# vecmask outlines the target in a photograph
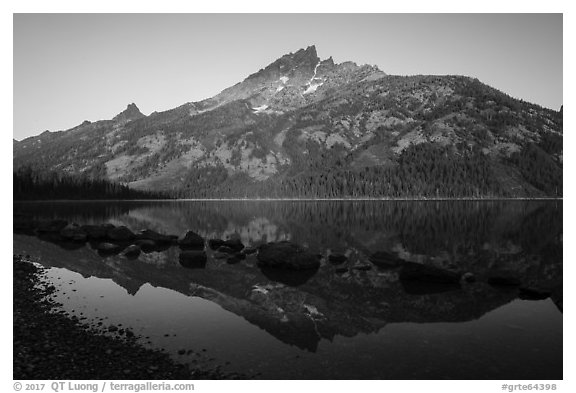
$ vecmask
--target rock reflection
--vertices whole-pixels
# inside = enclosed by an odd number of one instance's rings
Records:
[[[263,329],[283,342],[314,352],[321,340],[332,340],[337,336],[352,337],[361,333],[377,332],[388,324],[402,322],[461,322],[473,320],[517,298],[549,296],[562,312],[562,203],[516,202],[182,202],[157,203],[153,202],[104,209],[101,205],[93,215],[90,205],[75,206],[68,215],[66,210],[15,206],[15,211],[20,210],[39,218],[48,210],[52,218],[62,218],[82,224],[108,222],[126,226],[133,231],[150,229],[166,235],[181,235],[191,229],[206,239],[238,238],[247,246],[256,246],[273,241],[289,240],[323,256],[320,268],[295,272],[257,266],[257,254],[252,254],[232,265],[214,257],[214,251],[207,248],[204,260],[197,255],[182,259],[176,246],[146,251],[133,261],[117,255],[100,256],[82,243],[62,242],[45,234],[38,239],[23,230],[14,240],[42,252],[44,262],[52,266],[63,267],[87,276],[110,278],[133,294],[145,283],[208,299]],[[458,279],[436,282],[425,280],[402,279],[402,267],[410,263],[427,267],[429,272],[456,272]],[[490,278],[507,271],[519,280],[518,285],[506,288],[488,285]],[[465,272],[474,277],[474,282],[466,282],[460,279]],[[371,269],[354,269],[359,263]],[[330,262],[328,257],[333,254],[341,256]]]

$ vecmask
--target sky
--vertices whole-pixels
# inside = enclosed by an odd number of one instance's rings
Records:
[[[454,74],[471,76],[514,97],[557,110],[563,103],[563,19],[562,14],[14,14],[13,58],[14,114],[13,137],[18,140],[43,132],[69,129],[83,122],[110,119],[134,102],[144,114],[170,109],[188,102],[205,99],[242,80],[283,55],[314,44],[321,59],[332,56],[335,62],[353,61],[359,64],[377,65],[384,72],[395,75],[433,74],[438,75]]]

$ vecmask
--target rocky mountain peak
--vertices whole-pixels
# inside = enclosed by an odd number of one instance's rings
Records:
[[[140,112],[140,111],[136,104],[132,103],[127,106],[127,107],[124,111],[120,113],[113,118],[114,121],[123,123],[138,119],[146,116]]]
[[[296,52],[292,57],[295,63],[308,63],[313,65],[317,64],[320,60],[317,54],[316,48],[313,44],[305,49],[301,49]]]
[[[269,78],[277,78],[284,75],[299,73],[309,73],[313,72],[314,68],[320,61],[317,55],[316,49],[313,44],[305,49],[301,49],[294,53],[290,53],[283,56],[273,62],[266,67],[247,77],[246,80]]]

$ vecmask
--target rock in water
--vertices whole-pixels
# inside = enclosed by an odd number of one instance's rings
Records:
[[[224,240],[218,239],[210,239],[208,242],[210,249],[215,250],[224,245]]]
[[[369,257],[369,261],[375,265],[380,268],[394,268],[400,266],[404,261],[396,256],[390,253],[383,251],[378,251],[373,254]]]
[[[290,242],[273,242],[261,246],[257,257],[259,266],[264,267],[270,267],[297,270],[318,269],[320,265],[320,262],[317,257],[300,246]]]
[[[113,241],[127,241],[131,240],[135,238],[135,234],[129,229],[125,226],[119,226],[121,227],[116,227],[111,229],[107,231],[107,238]]]
[[[353,266],[352,265],[352,269],[362,271],[367,271],[371,269],[372,267],[372,266],[368,264],[364,264],[360,263]]]
[[[244,246],[240,239],[232,239],[224,241],[223,245],[230,248],[235,251],[241,251],[244,247]]]
[[[204,250],[204,239],[199,235],[189,230],[184,237],[178,241],[179,246],[183,249],[187,249]]]
[[[105,242],[101,243],[99,243],[96,247],[97,250],[102,253],[110,254],[114,254],[119,253],[122,249],[122,247],[116,244]]]
[[[82,228],[75,224],[72,224],[67,226],[60,231],[60,235],[63,239],[79,242],[85,242],[87,239],[87,234]]]
[[[165,235],[161,234],[149,229],[146,229],[137,234],[136,238],[140,240],[150,240],[154,242],[159,245],[172,244],[173,240],[173,236]]]
[[[155,241],[148,239],[141,239],[135,241],[135,245],[139,246],[142,251],[146,253],[147,253],[158,250],[160,248],[156,243]]]
[[[106,238],[106,235],[108,231],[109,230],[115,227],[114,226],[110,224],[111,225],[84,225],[80,227],[87,235],[88,239],[101,240]]]
[[[188,268],[204,268],[206,265],[207,259],[205,251],[195,250],[187,250],[181,252],[179,257],[179,261],[182,266]]]
[[[237,253],[235,252],[237,251],[227,246],[220,246],[216,251],[220,253],[233,254]]]
[[[252,247],[247,247],[242,250],[242,253],[246,255],[250,255],[256,253],[257,251],[257,249]]]

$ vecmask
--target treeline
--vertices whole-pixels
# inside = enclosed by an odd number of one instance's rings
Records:
[[[488,160],[480,152],[461,154],[457,154],[452,148],[426,144],[412,146],[405,150],[396,165],[367,167],[359,170],[343,170],[333,173],[310,174],[282,180],[280,191],[290,196],[299,195],[314,197],[390,197],[396,198],[407,197],[445,197],[449,198],[464,197],[481,197],[502,196],[504,192],[496,181]]]
[[[23,167],[13,172],[13,196],[14,200],[48,200],[65,199],[69,200],[96,199],[158,199],[171,198],[168,193],[135,190],[121,184],[101,179],[93,178],[86,176],[74,176],[53,172],[44,172],[36,171],[28,167]]]
[[[293,169],[273,176],[265,181],[256,181],[243,173],[231,175],[223,166],[195,168],[189,171],[172,189],[161,192],[138,191],[121,184],[108,181],[90,174],[78,177],[51,172],[47,173],[24,168],[14,172],[14,199],[149,199],[172,198],[411,198],[473,198],[551,196],[562,196],[562,161],[555,156],[562,152],[561,138],[551,135],[537,144],[532,143],[508,158],[508,166],[515,167],[524,180],[540,191],[516,190],[498,180],[509,175],[496,172],[502,170],[478,148],[470,150],[432,144],[411,145],[403,151],[397,162],[382,166],[352,168],[346,158],[336,149],[325,156],[318,150],[309,155],[319,160],[311,162],[293,163]]]
[[[258,197],[281,198],[285,197],[304,198],[351,198],[360,197],[391,198],[414,197],[437,198],[452,198],[465,197],[474,198],[512,196],[497,182],[489,159],[479,151],[467,152],[457,152],[450,147],[427,144],[412,145],[404,151],[397,164],[356,169],[333,168],[329,170],[303,172],[294,176],[274,177],[262,182],[253,181],[245,175],[228,176],[225,170],[199,171],[188,177],[182,189],[174,191],[179,198]]]

